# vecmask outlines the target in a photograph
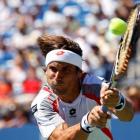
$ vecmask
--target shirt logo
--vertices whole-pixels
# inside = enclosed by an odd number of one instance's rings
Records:
[[[70,117],[76,117],[76,110],[77,109],[73,108],[69,110],[69,113]]]
[[[34,105],[31,109],[32,114],[34,114],[37,110],[37,105],[38,104]]]

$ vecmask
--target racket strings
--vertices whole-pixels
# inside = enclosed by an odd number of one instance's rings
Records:
[[[129,60],[131,55],[131,41],[133,34],[133,33],[135,26],[136,21],[138,17],[138,8],[136,8],[131,12],[130,17],[128,21],[128,24],[127,29],[124,35],[122,42],[121,42],[119,51],[117,55],[115,67],[115,74],[116,78],[117,78],[121,75],[125,73],[127,69]]]

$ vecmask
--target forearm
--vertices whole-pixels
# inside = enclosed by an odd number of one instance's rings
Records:
[[[86,133],[82,130],[81,129],[80,124],[77,124],[73,126],[69,127],[68,128],[67,124],[63,123],[63,124],[59,126],[59,127],[55,129],[49,139],[50,140],[81,140],[79,139],[83,140],[87,140],[88,134]]]
[[[116,116],[122,121],[131,121],[133,117],[134,113],[134,111],[132,105],[130,104],[131,103],[126,100],[126,103],[124,109],[120,111],[115,110],[113,111]]]
[[[115,114],[121,121],[131,121],[133,117],[134,113],[134,111],[130,102],[128,102],[128,101],[118,89],[114,88],[109,89],[107,85],[107,88],[105,85],[103,88],[102,86],[101,93],[101,98],[100,100],[101,104],[109,108],[109,110]]]

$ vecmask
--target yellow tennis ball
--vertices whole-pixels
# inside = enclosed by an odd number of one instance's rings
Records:
[[[119,18],[115,17],[117,18],[112,18],[109,25],[109,30],[115,35],[123,35],[125,32],[127,28],[127,23],[123,20]]]

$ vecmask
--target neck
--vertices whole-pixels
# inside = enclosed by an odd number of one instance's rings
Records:
[[[64,94],[60,94],[58,95],[60,99],[64,102],[68,103],[72,103],[80,94],[81,87],[80,83],[76,86],[74,86],[70,87],[67,91],[66,89]]]
[[[69,92],[69,94],[63,95],[59,95],[59,98],[64,102],[68,103],[72,103],[80,94],[80,90],[76,92],[71,91],[73,92]]]

